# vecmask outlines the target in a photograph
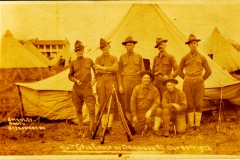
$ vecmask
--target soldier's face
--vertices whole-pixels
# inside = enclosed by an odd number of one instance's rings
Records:
[[[109,45],[105,45],[105,46],[101,48],[102,52],[104,55],[108,55],[109,54],[109,50],[110,46]]]
[[[189,43],[190,50],[192,51],[196,51],[198,46],[198,42],[197,41],[193,41]]]
[[[127,50],[128,53],[131,53],[133,50],[135,46],[133,43],[127,43],[125,46]]]
[[[142,83],[146,85],[150,84],[151,80],[150,76],[147,74],[145,74],[142,78]]]
[[[83,57],[84,49],[83,47],[82,49],[80,49],[76,51],[75,51],[77,55],[78,59],[79,58]]]
[[[167,43],[163,42],[159,44],[158,49],[161,53],[162,52],[165,51],[166,45],[166,44]]]
[[[175,88],[175,83],[171,82],[168,82],[166,85],[166,86],[168,90],[168,91],[172,92]]]

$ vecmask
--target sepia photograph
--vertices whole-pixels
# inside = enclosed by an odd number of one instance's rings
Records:
[[[236,0],[231,1],[223,0],[170,1],[161,0],[157,1],[0,1],[1,22],[0,85],[0,159],[59,159],[168,159],[240,159],[240,43],[240,2]]]

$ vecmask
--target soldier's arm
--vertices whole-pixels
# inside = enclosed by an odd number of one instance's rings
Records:
[[[137,91],[138,93],[137,87],[135,87],[132,93],[130,104],[130,109],[132,114],[132,118],[134,116],[136,116],[137,101]]]
[[[122,85],[122,76],[123,66],[123,62],[122,57],[121,55],[119,62],[119,68],[117,74],[118,72],[118,84],[121,85]]]
[[[114,57],[113,62],[114,60],[114,64],[111,66],[105,67],[105,69],[108,73],[109,72],[117,73],[119,66],[118,65],[118,61],[116,57]]]
[[[96,78],[97,78],[96,72],[94,68],[94,63],[92,59],[90,59],[91,63],[90,61],[91,65],[91,67],[93,71],[93,80],[95,81],[94,84],[96,82]]]
[[[173,104],[168,102],[168,98],[166,97],[169,95],[165,94],[168,92],[164,92],[163,94],[162,101],[162,107],[163,109],[166,108],[170,109],[172,111],[177,111],[175,107],[174,108]]]
[[[171,76],[174,78],[177,77],[178,74],[183,80],[185,76],[185,74],[183,72],[185,62],[185,58],[184,56],[180,62],[179,66],[177,68],[172,74]]]
[[[144,71],[145,70],[144,61],[143,63],[143,58],[141,56],[140,60],[140,64],[139,62],[140,68],[140,72]]]
[[[178,65],[176,60],[174,56],[172,56],[171,63],[171,65],[173,69],[173,71],[176,71],[178,69]]]
[[[212,71],[210,67],[206,58],[204,56],[203,61],[203,66],[205,70],[205,72],[203,76],[203,79],[204,81],[211,75]]]
[[[68,76],[69,80],[73,82],[77,82],[78,79],[74,76],[75,72],[73,67],[73,63],[71,63],[70,66],[70,70]]]
[[[156,108],[160,106],[161,102],[160,101],[160,95],[158,90],[156,90],[158,89],[154,90],[153,94],[154,98],[154,101],[152,107],[149,109],[152,111],[156,110]]]
[[[187,99],[184,91],[183,91],[179,93],[180,104],[179,104],[181,107],[181,111],[185,111],[187,108]]]

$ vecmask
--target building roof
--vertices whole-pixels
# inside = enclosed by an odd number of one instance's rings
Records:
[[[32,44],[37,45],[35,44],[42,45],[40,44],[45,45],[46,44],[51,45],[55,45],[68,44],[69,46],[69,42],[66,38],[66,40],[37,40]]]

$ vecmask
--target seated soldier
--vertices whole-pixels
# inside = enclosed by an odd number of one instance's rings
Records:
[[[169,127],[170,121],[171,119],[176,126],[176,129],[177,133],[183,133],[186,129],[185,111],[187,108],[187,100],[184,91],[175,88],[175,85],[179,82],[175,79],[166,79],[162,84],[167,87],[168,91],[165,91],[163,94],[162,101],[163,117],[163,121],[164,131],[165,129],[163,136],[168,137],[169,137]]]
[[[132,113],[133,119],[132,118],[133,125],[137,133],[137,134],[141,134],[144,130],[146,123],[146,121],[149,121],[151,115],[155,117],[154,122],[154,126],[152,132],[153,133],[158,136],[161,136],[161,133],[158,132],[158,129],[161,123],[162,119],[161,120],[162,114],[162,110],[160,107],[160,95],[157,88],[155,88],[152,84],[153,79],[154,81],[154,75],[149,71],[143,71],[139,74],[142,79],[142,83],[134,88],[131,98],[130,107]]]

